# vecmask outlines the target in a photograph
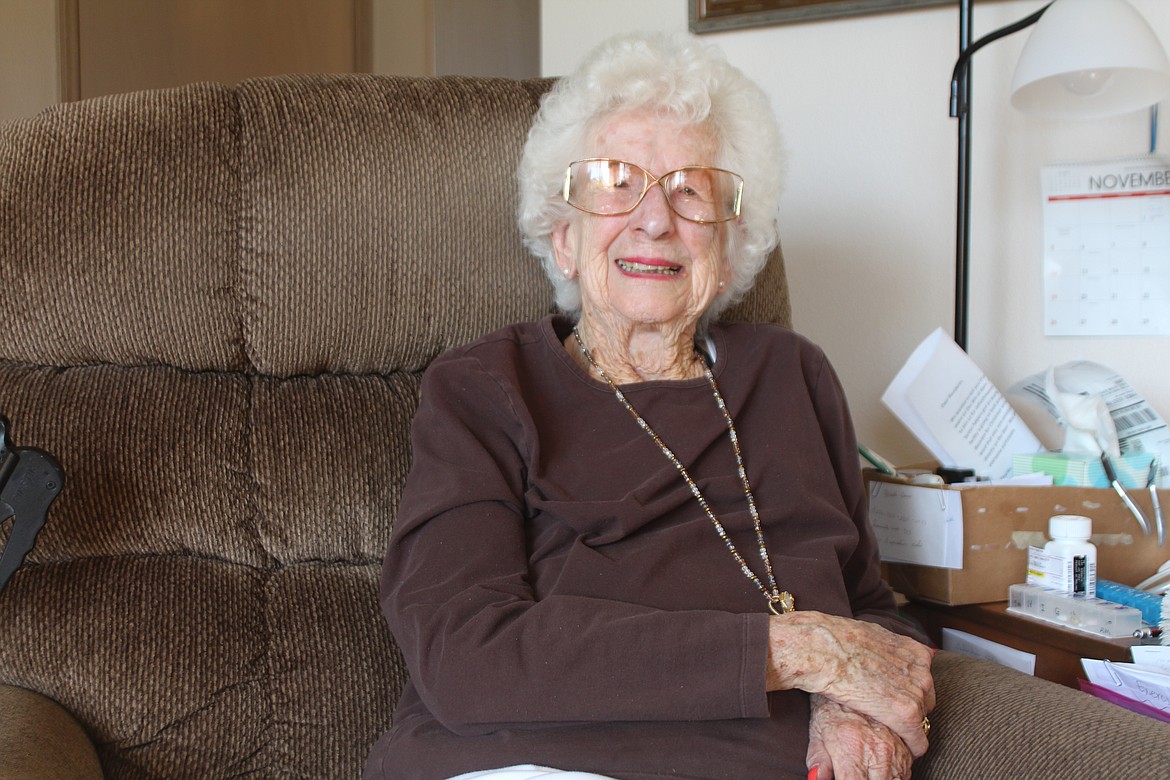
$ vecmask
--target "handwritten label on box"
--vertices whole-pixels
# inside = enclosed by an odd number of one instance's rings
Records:
[[[961,569],[963,565],[963,523],[960,491],[899,483],[872,481],[870,485],[870,521],[878,540],[881,560],[954,569]]]

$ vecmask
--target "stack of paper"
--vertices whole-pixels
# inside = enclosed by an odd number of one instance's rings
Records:
[[[1158,646],[1135,646],[1132,650],[1135,663],[1121,663],[1092,659],[1082,659],[1082,666],[1088,679],[1081,687],[1087,692],[1111,701],[1131,710],[1170,722],[1170,647]]]
[[[1004,397],[962,349],[940,327],[915,350],[881,398],[942,465],[973,468],[978,476],[1003,479],[1012,475],[1012,459],[1015,454],[1042,452],[1044,447]]]

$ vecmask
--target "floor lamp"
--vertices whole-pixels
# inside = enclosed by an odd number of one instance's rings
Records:
[[[1125,0],[1054,0],[1032,15],[971,42],[973,0],[960,0],[959,54],[952,76],[950,115],[958,120],[957,189],[954,341],[963,349],[967,350],[969,281],[971,136],[971,59],[979,49],[1008,35],[1035,25],[1017,64],[1012,86],[1012,103],[1017,109],[1043,116],[1058,118],[1095,118],[1134,111],[1153,106],[1170,94],[1170,64],[1163,46],[1144,18]]]

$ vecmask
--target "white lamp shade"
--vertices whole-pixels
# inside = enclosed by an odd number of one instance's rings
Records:
[[[1160,41],[1145,19],[1125,0],[1056,0],[1037,22],[1018,61],[1012,87],[1012,105],[1023,111],[1053,118],[1095,118],[1139,110],[1157,103],[1170,94],[1170,62]]]

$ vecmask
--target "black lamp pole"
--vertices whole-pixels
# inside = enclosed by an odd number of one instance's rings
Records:
[[[959,347],[966,350],[968,341],[968,310],[969,288],[971,135],[970,130],[971,90],[971,59],[975,52],[990,43],[1034,24],[1052,3],[1046,5],[1035,13],[1013,24],[1000,29],[972,43],[970,39],[973,19],[973,0],[960,0],[959,57],[954,68],[951,87],[950,116],[957,119],[957,186],[954,339]]]
[[[957,185],[955,290],[954,311],[954,340],[961,349],[966,350],[968,333],[969,263],[970,237],[969,233],[971,149],[970,120],[971,69],[969,59],[971,55],[970,38],[973,17],[971,0],[960,0],[959,48],[960,54],[952,81],[951,116],[957,118]]]

